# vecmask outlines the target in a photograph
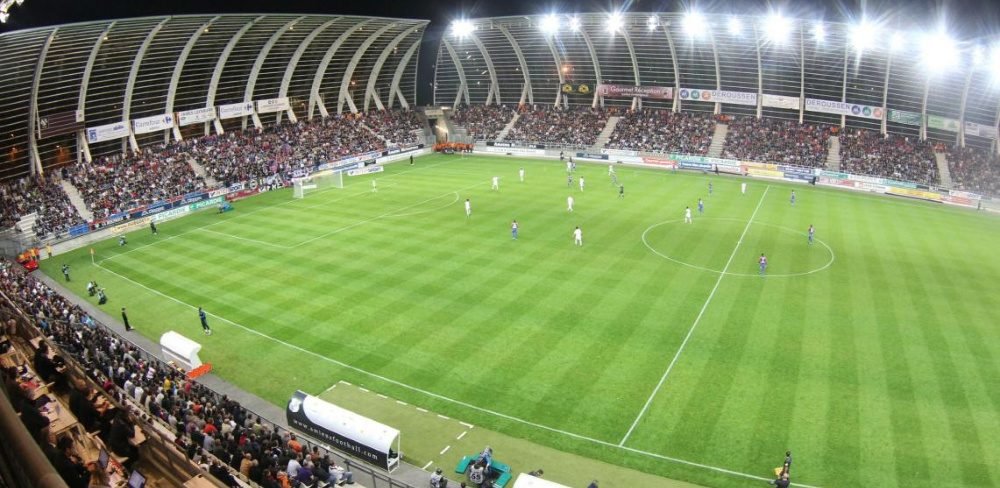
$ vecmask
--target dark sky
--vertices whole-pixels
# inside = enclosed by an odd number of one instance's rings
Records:
[[[7,24],[0,26],[0,33],[12,30],[81,21],[169,14],[260,13],[293,13],[348,14],[427,19],[432,21],[422,46],[418,83],[420,104],[430,103],[428,86],[433,77],[433,65],[439,37],[450,21],[459,16],[480,17],[559,12],[582,12],[607,11],[614,7],[637,11],[681,11],[692,5],[705,13],[750,13],[765,12],[773,6],[791,17],[813,18],[837,21],[856,19],[862,11],[873,12],[881,18],[891,18],[890,24],[897,28],[932,27],[938,19],[945,18],[951,34],[960,39],[967,39],[983,36],[997,37],[1000,32],[1000,0],[805,0],[801,1],[731,0],[635,0],[626,2],[605,0],[564,1],[542,0],[424,0],[359,0],[347,1],[325,0],[81,0],[25,0],[23,5],[13,7]]]

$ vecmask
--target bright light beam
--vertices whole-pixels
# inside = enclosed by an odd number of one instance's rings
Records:
[[[767,37],[772,42],[779,44],[784,44],[789,38],[792,28],[791,21],[783,16],[779,13],[772,13],[766,18],[764,26]]]
[[[607,28],[609,32],[613,34],[619,31],[623,26],[623,20],[621,15],[619,12],[615,12],[610,14],[607,21]]]
[[[739,18],[731,17],[728,22],[728,29],[729,33],[733,36],[741,36],[743,29],[743,25]]]
[[[874,47],[878,32],[877,27],[866,20],[862,20],[860,23],[852,27],[850,32],[852,45],[858,52],[862,52],[873,47]]]
[[[469,35],[474,32],[476,28],[474,24],[467,20],[462,19],[453,21],[451,25],[452,34],[458,37],[465,37]]]
[[[560,26],[560,22],[558,17],[554,14],[550,14],[543,17],[540,23],[540,27],[543,32],[547,34],[555,34],[559,32]]]
[[[688,36],[694,38],[699,38],[704,37],[707,32],[708,26],[704,17],[700,12],[692,11],[686,14],[683,21],[683,27]]]

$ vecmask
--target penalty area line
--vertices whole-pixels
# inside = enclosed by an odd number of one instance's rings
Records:
[[[642,418],[647,412],[652,402],[668,378],[707,309],[727,272],[767,194],[769,188],[768,184],[748,221],[719,277],[671,361],[639,413],[617,446],[622,448],[632,434]]]

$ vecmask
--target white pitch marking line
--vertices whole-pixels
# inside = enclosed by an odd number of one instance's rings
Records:
[[[432,465],[433,463],[433,461],[430,461],[426,463],[421,469],[426,471],[428,467]]]
[[[353,386],[352,383],[346,382],[348,381],[341,380],[340,383],[342,383],[346,385]]]
[[[464,431],[456,437],[456,440],[461,440],[468,432],[469,431]]]
[[[371,391],[367,389],[362,387],[359,387],[359,388],[362,392],[366,392],[367,393]]]
[[[416,407],[416,410],[423,413],[428,413],[428,410],[418,407]]]
[[[474,428],[475,427],[471,424],[463,422],[458,422],[462,425],[470,429]]]
[[[204,227],[199,229],[203,232],[206,232],[233,239],[250,242],[267,246],[280,249],[289,249],[289,246],[282,245],[260,240],[242,237],[230,234],[214,231]]]
[[[385,395],[381,394],[377,394],[377,396],[384,399],[388,399],[389,398]]]
[[[450,450],[451,446],[449,445],[448,445],[441,451],[440,451],[439,455],[443,455],[444,454],[449,450]]]
[[[720,284],[737,253],[740,246],[766,196],[769,189],[769,184],[760,198],[728,260],[700,311],[661,378],[645,403],[643,407],[618,445],[622,448],[631,435],[641,419],[647,412],[653,400],[667,379],[691,337],[712,300]]]
[[[324,393],[328,392],[336,388],[337,384],[334,384],[332,385],[324,391]]]
[[[446,416],[439,414],[437,414],[437,417],[447,420],[450,420],[450,418]]]
[[[402,401],[398,400],[396,400],[396,404],[397,403],[401,405],[407,406],[408,404]]]

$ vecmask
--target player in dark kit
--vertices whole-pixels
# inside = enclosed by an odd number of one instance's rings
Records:
[[[158,235],[157,226],[156,228],[155,222],[151,221],[150,222],[150,229],[152,234],[154,235]]]
[[[200,320],[203,330],[206,335],[211,335],[212,332],[207,322],[207,316],[204,310],[199,306],[198,311]]]

